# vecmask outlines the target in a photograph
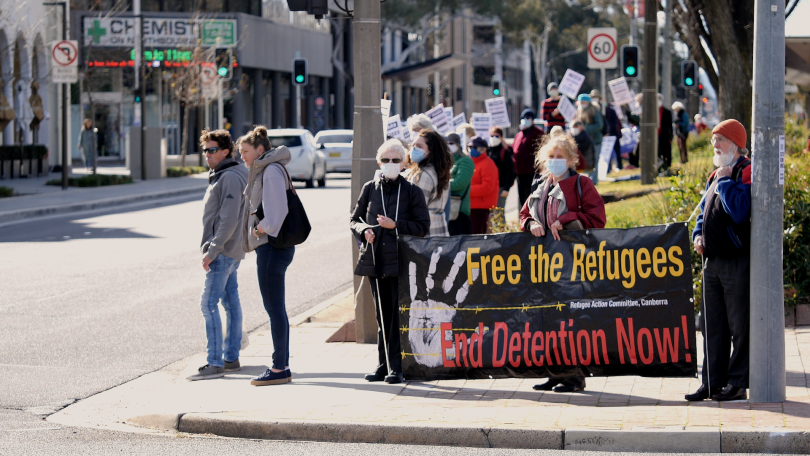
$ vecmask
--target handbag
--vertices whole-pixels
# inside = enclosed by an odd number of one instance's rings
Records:
[[[301,244],[306,241],[311,231],[311,226],[302,203],[293,185],[290,175],[284,166],[276,163],[283,169],[287,178],[289,186],[286,192],[288,212],[276,238],[268,235],[268,243],[273,247],[279,249],[283,249],[295,246]],[[263,206],[260,204],[256,214],[258,220],[261,221],[264,217]]]
[[[462,203],[468,192],[471,186],[470,184],[467,188],[462,196],[452,196],[451,194],[450,201],[450,220],[454,221],[458,218],[460,211]]]
[[[574,220],[567,223],[562,227],[566,230],[584,230],[585,228],[580,220]],[[581,207],[582,198],[582,191],[580,181],[580,176],[578,173],[576,180],[576,184],[579,202],[578,208],[581,212],[582,206]]]

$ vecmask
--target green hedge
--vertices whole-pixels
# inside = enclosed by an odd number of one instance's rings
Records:
[[[9,197],[13,196],[14,195],[14,191],[11,187],[0,186],[0,198]]]
[[[115,175],[107,175],[98,174],[94,175],[90,175],[77,178],[68,178],[68,185],[72,187],[96,187],[126,184],[132,183],[133,179],[129,176]],[[62,186],[62,179],[52,179],[45,183],[47,185]]]
[[[0,160],[40,159],[45,157],[48,151],[45,145],[25,145],[21,147],[18,145],[0,145]]]
[[[199,166],[187,166],[185,167],[167,167],[167,177],[181,177],[205,172],[209,169]]]

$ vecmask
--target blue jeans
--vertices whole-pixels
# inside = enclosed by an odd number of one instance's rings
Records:
[[[289,365],[289,323],[285,301],[285,274],[294,257],[295,248],[277,249],[266,243],[256,248],[258,280],[264,306],[269,317],[274,351],[272,356],[273,362],[272,368],[282,370]]]
[[[201,299],[201,308],[205,321],[207,341],[207,364],[218,367],[224,367],[224,360],[231,362],[238,359],[241,346],[243,317],[238,293],[237,272],[240,261],[219,254],[209,266]],[[222,324],[218,307],[220,300],[226,313],[227,319],[226,337],[223,342]]]

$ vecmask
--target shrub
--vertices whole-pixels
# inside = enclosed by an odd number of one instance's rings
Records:
[[[184,167],[167,167],[167,177],[180,177],[206,172],[207,168],[199,166],[188,166]]]
[[[80,177],[81,178],[68,178],[68,185],[72,187],[96,187],[116,185],[133,183],[133,179],[129,176],[115,175],[108,175],[97,174]],[[62,185],[61,179],[53,179],[46,182],[46,185],[51,185],[58,186]]]
[[[14,191],[11,187],[0,186],[0,198],[14,196]]]
[[[783,261],[785,296],[785,305],[792,306],[801,303],[810,303],[810,176],[810,154],[806,153],[787,159],[785,178]]]

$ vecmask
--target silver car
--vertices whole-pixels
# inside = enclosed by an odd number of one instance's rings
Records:
[[[319,187],[326,187],[326,159],[324,154],[316,148],[314,139],[309,131],[305,129],[275,129],[268,131],[268,138],[271,143],[272,147],[287,146],[291,154],[291,162],[285,166],[293,180],[305,182],[307,188],[314,188],[316,181]]]
[[[338,130],[321,130],[314,138],[317,148],[325,154],[326,158],[326,166],[327,172],[346,173],[351,173],[352,144],[353,140],[353,130],[343,129]]]

